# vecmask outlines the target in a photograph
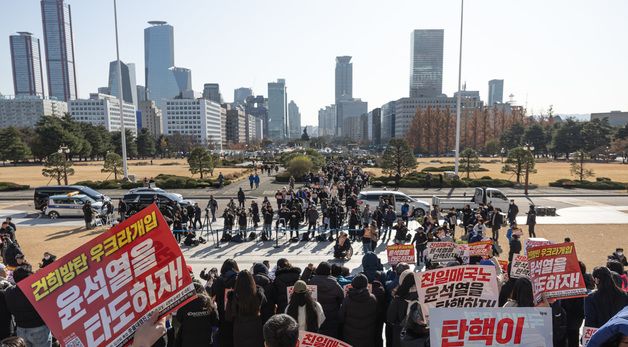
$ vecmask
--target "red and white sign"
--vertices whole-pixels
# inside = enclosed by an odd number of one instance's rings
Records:
[[[455,307],[459,308],[474,307],[496,307],[498,303],[499,292],[495,267],[491,266],[475,265],[464,265],[460,266],[448,267],[418,273],[414,273],[418,292],[419,302],[430,307]]]
[[[474,347],[498,345],[511,346],[527,346],[531,347],[544,346],[553,346],[551,308],[547,307],[539,308],[512,308],[477,308],[453,309],[435,308],[430,310],[430,341],[432,346],[457,346]]]
[[[162,316],[193,299],[195,295],[191,277],[180,249],[167,224],[157,207],[153,204],[81,246],[35,274],[21,281],[18,285],[43,319],[62,346],[123,346],[129,344],[137,327],[146,320],[151,312]]]
[[[528,262],[528,257],[525,255],[514,254],[513,258],[510,273],[510,278],[530,277]]]
[[[586,327],[586,325],[583,329],[582,341],[582,345],[583,347],[587,347],[590,340],[593,335],[598,329],[599,328]]]
[[[388,245],[386,248],[389,265],[395,265],[401,262],[411,264],[415,263],[415,250],[414,245],[410,244],[400,244],[396,245]]]
[[[315,285],[307,285],[307,289],[314,300],[317,301],[318,298],[317,293],[317,286]],[[289,302],[291,296],[294,291],[294,286],[289,286],[287,288],[286,286],[287,293],[287,297]]]
[[[347,343],[342,341],[328,336],[316,333],[300,330],[299,333],[299,341],[295,347],[352,347]]]
[[[523,248],[526,255],[527,253],[528,248],[536,247],[544,245],[549,245],[554,243],[544,238],[529,238],[524,241],[524,246]]]
[[[426,258],[432,262],[444,262],[455,261],[458,250],[456,244],[452,242],[427,242],[427,251]]]
[[[492,254],[492,243],[491,239],[486,241],[482,241],[471,243],[468,244],[469,250],[469,256],[476,256],[485,257],[483,256],[490,257]]]
[[[503,275],[503,280],[506,281],[508,280],[509,276],[508,272],[508,268],[509,262],[506,260],[498,260],[498,262],[502,271]]]
[[[583,297],[587,295],[587,291],[577,258],[575,246],[572,242],[557,244],[545,245],[529,248],[527,254],[531,282],[532,280],[535,303],[541,302],[543,293],[547,299],[552,298],[564,298]]]

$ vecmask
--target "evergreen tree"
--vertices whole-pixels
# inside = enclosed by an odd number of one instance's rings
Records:
[[[416,159],[413,154],[408,143],[405,139],[397,139],[393,138],[389,142],[383,155],[382,164],[383,172],[386,174],[395,176],[396,185],[399,186],[400,179],[408,173],[414,170],[417,166]]]
[[[61,181],[63,178],[65,186],[68,184],[68,180],[67,176],[74,175],[74,169],[72,168],[73,164],[71,160],[66,160],[65,154],[55,152],[48,156],[44,164],[45,166],[42,170],[42,175],[46,177],[50,177],[56,180],[58,185],[61,185]]]
[[[210,152],[206,148],[200,147],[195,147],[190,153],[188,159],[189,170],[193,175],[199,173],[202,180],[205,173],[210,173],[213,169],[213,158]]]
[[[30,149],[22,140],[19,130],[13,127],[11,127],[0,130],[0,161],[11,161],[15,163],[25,160],[31,154]]]
[[[156,150],[156,142],[154,136],[150,133],[148,129],[142,128],[139,133],[136,140],[137,144],[138,155],[142,158],[154,157]]]
[[[478,154],[473,148],[467,148],[460,153],[460,168],[466,173],[466,177],[468,180],[471,171],[477,171],[480,167],[480,160]]]
[[[122,157],[116,153],[110,152],[106,154],[103,166],[101,172],[105,173],[109,172],[114,174],[114,180],[117,181],[117,175],[123,175],[124,171],[123,170],[123,164]]]
[[[521,177],[526,173],[526,169],[531,173],[536,173],[536,170],[534,169],[535,163],[534,156],[527,150],[522,147],[517,147],[509,151],[508,156],[502,169],[502,173],[511,173],[515,175],[517,183],[521,183]]]

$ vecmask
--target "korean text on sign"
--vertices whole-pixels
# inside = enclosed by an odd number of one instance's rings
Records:
[[[391,265],[395,265],[401,262],[410,263],[415,263],[415,247],[411,244],[401,244],[399,245],[390,245],[386,247],[387,252],[388,262]]]
[[[299,330],[299,342],[296,347],[352,347],[347,343],[328,336],[316,333]]]
[[[83,245],[32,276],[20,282],[20,286],[47,325],[63,346],[123,346],[130,341],[136,328],[152,312],[164,315],[193,298],[194,294],[190,275],[186,270],[185,262],[180,250],[159,210],[152,205]]]
[[[543,294],[548,298],[569,298],[586,296],[587,292],[579,265],[574,244],[570,242],[558,244],[546,245],[530,248],[527,253],[530,277],[533,285],[534,297],[536,303],[541,302]]]
[[[490,257],[492,254],[492,244],[493,244],[491,240],[486,240],[488,241],[482,241],[471,243],[468,244],[469,250],[469,255],[472,256],[486,256]]]
[[[552,322],[551,308],[480,308],[458,309],[430,309],[430,318],[430,341],[432,345],[447,347],[460,346],[489,346],[493,345],[524,346],[552,346]]]
[[[525,277],[529,278],[529,271],[528,260],[527,256],[515,254],[511,265],[510,274],[510,278],[516,278]]]
[[[415,274],[415,278],[419,294],[419,299],[421,303],[431,307],[493,307],[497,306],[499,296],[496,272],[495,268],[491,266],[473,265],[465,265],[431,270]]]
[[[427,257],[430,261],[435,262],[443,262],[454,261],[456,260],[457,250],[456,244],[452,242],[427,242]]]

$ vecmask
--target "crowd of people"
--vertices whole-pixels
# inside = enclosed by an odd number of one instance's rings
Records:
[[[494,240],[492,256],[469,258],[468,263],[495,267],[498,274],[503,272],[495,257],[503,252],[499,244],[501,230],[505,225],[509,260],[522,252],[521,237],[524,231],[515,223],[519,209],[513,200],[507,212],[486,204],[474,209],[467,205],[460,211],[453,210],[442,211],[436,205],[417,221],[419,226],[410,231],[409,226],[413,213],[406,202],[398,212],[393,201],[383,197],[373,206],[358,203],[358,193],[368,185],[370,175],[348,162],[328,163],[319,173],[310,173],[301,178],[305,185],[297,188],[293,177],[288,186],[276,191],[273,202],[266,196],[260,206],[255,200],[248,204],[242,188],[226,205],[222,214],[224,229],[221,234],[222,241],[271,240],[273,230],[287,230],[292,242],[314,240],[334,243],[334,257],[346,260],[354,254],[352,244],[360,243],[361,266],[353,270],[345,267],[343,262],[323,262],[300,269],[284,257],[273,264],[268,261],[242,265],[235,259],[226,259],[220,269],[203,270],[193,281],[197,297],[163,320],[152,319],[139,331],[134,346],[241,346],[294,347],[300,331],[314,332],[338,339],[356,347],[376,347],[429,346],[429,325],[420,307],[414,272],[464,264],[462,259],[446,263],[432,263],[426,256],[427,243],[437,241],[449,242],[460,240],[470,242]],[[628,316],[628,277],[624,269],[628,264],[622,248],[617,248],[606,263],[596,267],[589,273],[582,262],[579,266],[588,291],[587,297],[556,300],[546,299],[539,305],[551,307],[554,346],[579,346],[581,326],[605,329],[619,317]],[[33,268],[25,259],[16,237],[17,228],[9,218],[2,224],[1,235],[3,264],[0,268],[0,340],[0,346],[52,346],[53,337],[41,318],[16,284],[33,273]],[[179,241],[189,246],[205,241],[197,232],[202,226],[203,211],[198,204],[182,207],[174,203],[159,207]],[[499,307],[535,307],[533,284],[530,279],[499,276]],[[416,264],[401,263],[385,268],[376,251],[378,243],[387,243],[392,239],[397,244],[412,243],[416,249]],[[211,195],[206,208],[206,218],[216,221],[219,209],[218,201]],[[618,346],[628,334],[618,333],[606,332],[605,346]],[[530,206],[526,223],[531,237],[535,237],[536,216],[534,206]],[[38,266],[43,267],[54,261],[54,255],[46,254]],[[254,174],[251,189],[257,185]]]

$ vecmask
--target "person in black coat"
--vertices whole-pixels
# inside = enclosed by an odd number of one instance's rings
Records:
[[[536,236],[535,232],[536,218],[536,214],[535,207],[534,205],[530,205],[529,210],[527,213],[527,219],[526,224],[528,225],[529,237],[531,238],[535,238]]]
[[[365,275],[360,274],[353,279],[352,286],[349,290],[346,299],[345,297],[339,312],[339,320],[343,325],[341,339],[349,344],[353,346],[368,347],[376,347],[376,338],[377,306],[377,301],[374,295],[369,293],[367,286],[369,281]]]
[[[416,290],[416,286],[414,276],[412,270],[405,270],[400,276],[400,285],[396,290],[393,298],[387,309],[386,320],[387,324],[391,327],[392,335],[392,346],[395,347],[401,346],[401,332],[404,326],[405,319],[408,311],[408,303],[419,299]]]
[[[585,326],[595,328],[599,328],[628,304],[628,294],[622,291],[614,282],[611,271],[606,267],[596,267],[593,271],[592,275],[597,285],[597,289],[586,297],[584,302]]]
[[[275,278],[273,282],[273,294],[272,294],[277,306],[276,312],[284,312],[288,303],[287,290],[286,288],[290,286],[294,286],[294,283],[300,279],[301,269],[297,267],[293,267],[286,258],[282,258],[277,261],[277,268],[275,272]]]
[[[511,265],[514,254],[520,254],[522,249],[522,247],[520,239],[520,234],[517,232],[513,232],[513,234],[511,240],[509,244],[509,255],[508,260]]]
[[[273,292],[273,284],[268,274],[268,268],[264,264],[260,263],[255,263],[253,267],[253,277],[255,282],[257,286],[263,289],[266,297],[266,301],[264,305],[262,305],[260,313],[263,325],[275,312],[275,302]]]
[[[514,200],[510,200],[510,204],[508,208],[507,215],[508,220],[509,224],[513,224],[516,223],[516,218],[519,212],[519,208],[518,207],[515,203]]]
[[[216,302],[220,320],[219,336],[219,343],[221,347],[226,347],[233,346],[233,323],[225,319],[225,309],[226,305],[225,298],[225,292],[234,288],[237,274],[239,270],[236,261],[232,259],[227,259],[223,264],[220,271],[220,275],[214,282],[211,288],[211,294]]]
[[[228,293],[228,300],[225,315],[225,320],[233,322],[233,331],[232,338],[234,347],[264,347],[264,342],[262,330],[263,326],[260,315],[260,311],[266,300],[263,289],[255,285],[255,282],[251,273],[247,270],[243,270],[238,273],[235,283],[233,292]],[[223,346],[221,342],[220,346]]]
[[[331,274],[331,266],[326,262],[321,262],[316,269],[315,275],[309,280],[308,284],[317,286],[318,299],[316,300],[321,304],[326,318],[319,330],[319,333],[336,338],[339,338],[339,325],[340,325],[338,313],[344,298],[344,293],[337,281]]]
[[[175,347],[183,347],[206,346],[213,344],[213,329],[219,326],[218,312],[212,300],[207,294],[202,284],[197,281],[193,281],[197,297],[179,309],[176,314],[175,318],[179,323],[179,327],[175,341]]]
[[[238,193],[237,192],[237,197],[239,204],[239,206],[237,207],[244,208],[245,206],[245,194],[240,186]]]

